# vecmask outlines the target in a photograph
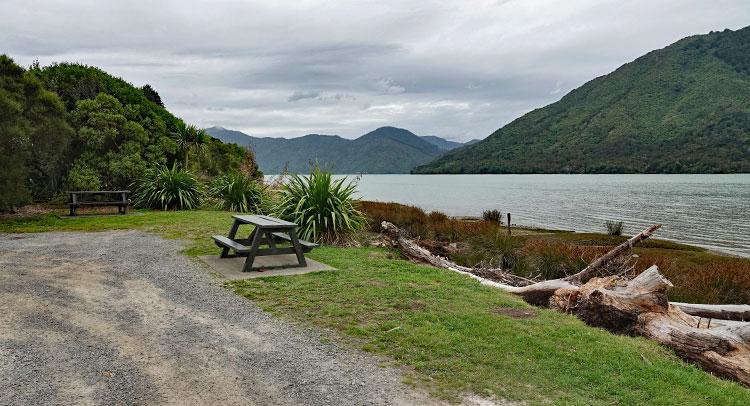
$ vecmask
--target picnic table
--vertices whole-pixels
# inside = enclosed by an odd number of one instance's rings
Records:
[[[262,268],[253,268],[253,263],[256,257],[261,256],[275,255],[296,254],[298,264],[273,266],[277,267],[306,267],[304,253],[308,252],[319,245],[297,238],[297,224],[269,216],[259,215],[233,215],[233,223],[228,236],[216,235],[212,237],[217,245],[222,249],[220,257],[224,258],[236,256],[247,256],[242,272],[248,272],[254,270],[258,270]],[[246,239],[236,238],[240,225],[251,225],[255,227]],[[291,247],[279,247],[278,244],[291,243]],[[269,248],[260,248],[261,245],[267,245]],[[230,250],[234,250],[234,255],[230,254]]]
[[[127,214],[127,210],[130,203],[128,198],[129,190],[119,190],[115,191],[69,191],[68,193],[70,198],[69,202],[70,216],[76,216],[78,208],[82,206],[117,206],[119,214]]]

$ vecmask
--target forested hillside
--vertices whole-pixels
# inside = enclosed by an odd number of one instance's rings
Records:
[[[717,32],[685,38],[665,48],[647,54],[605,76],[597,78],[572,91],[557,102],[529,113],[498,130],[483,141],[451,151],[428,164],[415,168],[416,173],[695,173],[750,172],[750,26],[741,30]]]
[[[164,108],[157,92],[149,85],[139,88],[96,68],[75,64],[62,63],[44,67],[35,65],[26,71],[7,56],[0,54],[0,153],[3,157],[0,173],[0,210],[7,210],[34,200],[47,200],[66,190],[127,189],[148,167],[169,166],[186,160],[188,149],[194,157],[187,168],[200,175],[211,176],[241,167],[257,170],[252,154],[241,147],[210,138],[185,140],[187,125]]]

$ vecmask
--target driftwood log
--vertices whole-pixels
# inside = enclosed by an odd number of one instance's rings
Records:
[[[615,333],[644,336],[670,347],[683,359],[719,376],[735,380],[750,387],[750,323],[726,320],[746,320],[750,306],[738,305],[703,305],[680,303],[670,303],[667,298],[667,290],[673,285],[653,266],[631,280],[618,276],[594,277],[581,284],[595,273],[610,260],[652,234],[660,226],[656,225],[645,230],[596,260],[582,271],[569,277],[534,283],[499,269],[491,270],[494,280],[489,280],[476,275],[473,269],[460,266],[445,258],[436,256],[403,235],[397,227],[390,223],[382,222],[384,233],[410,259],[471,276],[482,284],[520,295],[523,299],[532,304],[548,307],[577,316],[589,325],[605,328]],[[711,320],[717,316],[722,316],[725,320]]]
[[[609,251],[604,255],[596,259],[587,266],[581,271],[573,275],[563,278],[567,281],[577,284],[579,284],[593,276],[605,265],[612,260],[634,246],[641,241],[650,237],[655,231],[661,227],[661,224],[657,224],[650,227]]]
[[[676,302],[669,302],[673,305],[676,306],[686,313],[695,316],[711,319],[731,320],[740,321],[745,321],[750,322],[750,305],[722,305],[700,304],[695,304]]]

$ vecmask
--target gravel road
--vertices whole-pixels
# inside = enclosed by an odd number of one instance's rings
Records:
[[[296,327],[263,312],[251,302],[228,291],[200,264],[179,254],[179,242],[136,231],[117,231],[93,233],[0,234],[0,404],[248,404],[277,405],[436,404],[435,400],[401,383],[401,374],[396,370],[378,367],[378,360],[364,353],[321,342],[321,336],[314,331]]]

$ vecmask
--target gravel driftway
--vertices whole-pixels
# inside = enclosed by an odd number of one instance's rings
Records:
[[[228,291],[202,265],[178,254],[180,243],[135,230],[92,233],[0,234],[0,404],[251,404],[270,405],[305,404],[433,404],[437,401],[402,384],[399,371],[378,367],[376,359],[366,354],[325,343],[315,331],[292,326],[263,312],[251,302]]]

